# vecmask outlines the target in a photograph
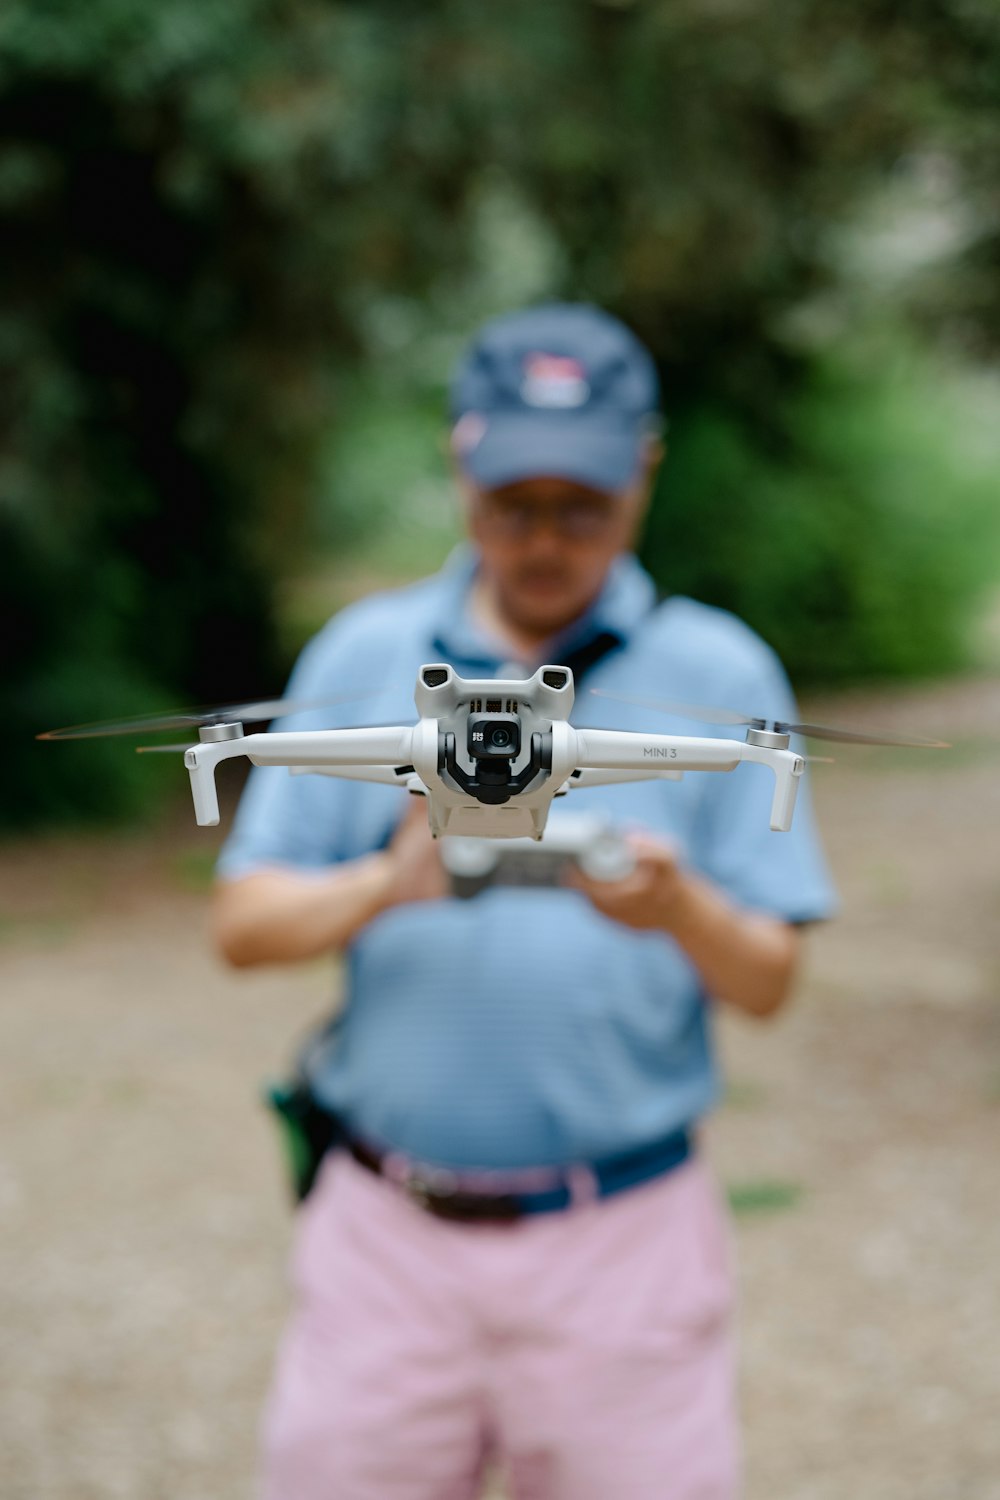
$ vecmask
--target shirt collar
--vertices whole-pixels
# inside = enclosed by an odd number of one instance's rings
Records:
[[[632,553],[623,553],[612,563],[598,597],[586,611],[548,643],[540,659],[558,663],[562,654],[578,651],[602,632],[617,636],[624,644],[655,604],[658,592],[652,579]],[[439,575],[441,587],[432,644],[445,660],[481,664],[494,673],[501,663],[501,645],[470,615],[469,592],[479,564],[478,551],[468,543],[462,543],[452,551]]]

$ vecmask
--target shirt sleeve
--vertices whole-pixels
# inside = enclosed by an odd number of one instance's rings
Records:
[[[771,831],[769,824],[775,777],[769,766],[744,762],[732,772],[707,775],[705,797],[697,821],[693,855],[695,866],[744,908],[766,912],[796,924],[828,918],[837,912],[836,895],[818,835],[810,791],[808,769],[800,781],[792,826],[788,833]],[[794,722],[799,716],[790,686],[778,660],[768,651],[747,681],[739,686],[740,701],[759,716]],[[743,730],[733,730],[730,737],[743,738]]]
[[[352,855],[349,837],[352,783],[324,775],[292,775],[286,767],[252,767],[230,832],[215,868],[218,879],[236,879],[267,866],[286,866],[316,872]],[[291,675],[285,696],[305,700],[336,694],[351,677],[352,664],[334,622],[305,646]],[[275,721],[271,729],[305,731],[336,727],[345,714],[337,705],[323,710],[311,710]]]

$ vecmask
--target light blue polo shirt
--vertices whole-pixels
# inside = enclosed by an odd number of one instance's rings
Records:
[[[468,900],[448,899],[400,905],[366,925],[346,953],[345,1006],[315,1081],[318,1092],[356,1134],[424,1161],[461,1167],[508,1168],[595,1160],[649,1144],[704,1116],[720,1094],[710,1030],[712,1002],[682,951],[668,936],[632,930],[599,914],[585,897],[567,889],[492,888]],[[656,605],[653,582],[630,554],[617,560],[594,607],[539,658],[554,663],[601,631],[613,632],[623,644],[589,673],[577,698],[573,723],[690,734],[742,735],[591,696],[589,688],[738,708],[749,714],[795,720],[788,682],[773,652],[735,616],[679,596]],[[801,787],[791,833],[772,833],[768,825],[774,775],[765,767],[746,764],[729,773],[688,773],[681,782],[637,783],[572,792],[562,807],[599,811],[672,840],[686,862],[741,905],[799,923],[829,916],[835,900],[814,827],[807,785]],[[305,648],[291,678],[288,694],[304,699],[357,689],[365,700],[283,720],[276,728],[317,729],[351,724],[414,721],[413,686],[421,663],[448,660],[462,676],[496,676],[506,656],[467,611],[476,554],[462,547],[439,574],[409,587],[373,596],[338,613]],[[224,879],[270,865],[317,872],[385,846],[407,806],[407,794],[395,788],[255,767],[218,866]]]

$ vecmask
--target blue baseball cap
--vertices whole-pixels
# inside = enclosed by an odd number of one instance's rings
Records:
[[[456,372],[451,389],[452,447],[461,466],[480,488],[492,489],[533,477],[560,477],[606,492],[622,491],[635,477],[650,439],[658,433],[659,385],[653,359],[628,327],[596,306],[554,302],[495,318],[481,329]]]

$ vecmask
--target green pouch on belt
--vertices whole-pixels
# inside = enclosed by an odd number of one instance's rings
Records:
[[[265,1100],[278,1120],[294,1197],[297,1202],[302,1202],[311,1191],[324,1156],[341,1137],[339,1120],[317,1101],[307,1081],[300,1076],[288,1082],[271,1085],[265,1089]]]

